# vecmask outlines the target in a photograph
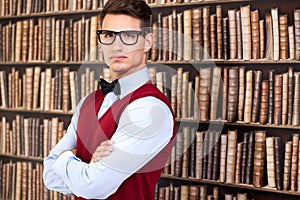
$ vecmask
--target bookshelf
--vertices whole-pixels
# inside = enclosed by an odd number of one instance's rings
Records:
[[[299,164],[291,161],[287,179],[289,183],[284,190],[269,186],[268,165],[265,154],[263,158],[263,171],[259,171],[260,185],[255,187],[252,180],[247,183],[226,180],[220,181],[221,155],[221,139],[217,141],[218,150],[213,149],[215,154],[202,158],[202,168],[196,167],[196,159],[192,157],[197,152],[196,145],[197,133],[202,132],[204,136],[217,132],[221,136],[227,135],[229,131],[236,131],[236,149],[242,145],[245,133],[260,131],[265,133],[265,138],[280,137],[280,161],[285,161],[286,145],[289,141],[290,148],[296,148],[294,133],[299,133],[299,120],[282,123],[282,116],[279,122],[261,123],[257,120],[243,120],[238,120],[238,111],[234,120],[228,120],[228,113],[223,119],[223,108],[227,112],[228,102],[223,102],[223,89],[230,87],[224,83],[227,70],[244,70],[244,80],[247,81],[246,72],[252,70],[254,79],[254,72],[262,71],[261,81],[269,79],[270,70],[275,69],[275,76],[291,73],[295,78],[300,66],[300,58],[296,58],[300,43],[295,27],[294,11],[300,8],[299,2],[292,0],[261,0],[228,0],[206,1],[179,1],[147,0],[153,11],[153,31],[155,31],[155,24],[165,28],[156,36],[157,42],[149,55],[148,65],[150,72],[155,72],[152,79],[172,101],[172,96],[181,97],[181,103],[173,102],[180,141],[174,149],[180,152],[180,146],[188,151],[183,152],[174,160],[173,153],[157,187],[157,199],[175,199],[170,196],[175,196],[181,199],[231,199],[235,196],[239,199],[296,199],[300,197],[298,170]],[[102,9],[103,1],[45,0],[15,0],[0,2],[0,72],[0,92],[1,134],[0,138],[1,184],[1,198],[14,198],[28,190],[27,199],[67,199],[67,197],[46,190],[43,186],[41,176],[43,158],[51,148],[65,132],[75,107],[81,97],[97,88],[97,80],[99,76],[106,76],[100,48],[94,33],[99,26],[98,16]],[[282,26],[284,38],[291,35],[286,29],[292,26],[294,33],[294,53],[291,59],[289,43],[286,57],[279,52],[279,59],[274,59],[274,49],[267,50],[267,26],[261,29],[264,39],[248,44],[249,33],[257,31],[251,20],[239,23],[241,33],[231,34],[239,27],[230,25],[229,11],[236,13],[250,5],[250,12],[258,10],[258,19],[266,26],[267,13],[271,15],[271,8],[278,8],[277,17],[287,15],[287,25]],[[221,81],[218,87],[219,94],[217,99],[206,93],[195,97],[200,90],[213,90],[213,69],[219,69]],[[191,165],[207,174],[209,158],[211,162],[217,161],[217,174],[208,178],[199,178],[196,169],[191,169]],[[252,52],[243,52],[246,47],[257,47],[258,43],[263,51],[255,60]],[[189,35],[204,48],[197,49],[195,44],[188,44],[192,40],[186,37],[180,42],[173,38]],[[192,16],[196,16],[202,11],[201,17],[196,19],[202,25],[201,36],[194,34],[198,28]],[[211,101],[217,102],[217,112],[215,118],[211,118]],[[163,30],[170,29],[180,35],[168,37],[163,35]],[[214,138],[202,137],[202,144],[209,146]],[[238,37],[247,42],[242,44],[245,48],[238,49]],[[295,91],[292,103],[295,112],[297,96]],[[26,181],[35,183],[34,188],[25,187]],[[181,169],[176,176],[174,172],[179,162]],[[290,157],[300,155],[296,150],[290,152]],[[41,80],[48,73],[48,85]],[[241,150],[235,150],[234,156],[242,156]],[[235,37],[237,41],[235,50],[231,46]],[[284,169],[281,165],[281,175],[283,185]],[[253,82],[251,103],[254,98],[254,82]],[[291,177],[292,173],[298,178],[292,182]],[[8,181],[9,174],[14,174],[12,181]],[[236,76],[228,74],[229,80],[233,80]],[[184,16],[190,16],[189,22],[184,21]],[[26,152],[32,147],[38,152]],[[200,79],[210,83],[203,86]],[[224,48],[224,37],[227,41],[227,48]],[[269,45],[279,45],[273,40]],[[189,142],[184,144],[184,138],[189,138]],[[183,77],[179,85],[178,75]],[[206,109],[198,108],[202,105],[206,105]],[[291,189],[291,182],[297,188]],[[252,179],[254,169],[250,170]],[[173,80],[177,83],[174,90]],[[202,109],[206,114],[199,114]],[[211,171],[214,163],[210,163]],[[223,29],[223,23],[228,26]],[[295,160],[300,163],[300,157]],[[67,75],[63,78],[64,70]],[[203,169],[204,158],[206,165]],[[248,35],[244,39],[242,34]],[[34,72],[38,72],[35,79]],[[234,167],[238,166],[234,160]],[[202,41],[196,40],[199,36]],[[174,17],[176,21],[171,23]],[[214,160],[212,156],[219,158]]]

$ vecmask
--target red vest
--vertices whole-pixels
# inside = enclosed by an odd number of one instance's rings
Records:
[[[110,139],[116,130],[120,116],[128,104],[137,99],[148,96],[152,96],[157,98],[164,102],[170,109],[173,114],[169,101],[164,94],[161,93],[153,84],[147,83],[128,95],[121,99],[116,101],[101,118],[101,120],[97,121],[97,114],[103,102],[105,95],[102,95],[101,90],[98,90],[88,96],[82,105],[78,119],[77,134],[77,156],[84,162],[89,163],[93,153],[102,141]],[[153,200],[155,187],[159,179],[164,166],[171,152],[171,150],[174,144],[175,136],[175,125],[174,125],[172,138],[168,145],[139,172],[135,173],[123,182],[115,193],[111,195],[108,199],[121,200],[127,199],[130,200]],[[150,170],[152,165],[158,166],[155,171],[146,170],[148,167]],[[75,197],[75,199],[79,200],[84,198]]]

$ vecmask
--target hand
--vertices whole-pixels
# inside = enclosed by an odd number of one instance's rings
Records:
[[[112,146],[114,142],[111,140],[107,140],[103,142],[102,142],[97,148],[93,154],[92,158],[90,162],[90,163],[94,163],[100,161],[102,157],[107,156],[113,151],[113,146]]]

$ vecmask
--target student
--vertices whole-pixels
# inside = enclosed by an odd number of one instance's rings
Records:
[[[168,99],[151,83],[146,65],[147,52],[151,49],[153,41],[153,34],[149,32],[151,13],[150,7],[142,0],[109,0],[105,5],[101,13],[101,30],[97,31],[98,39],[102,46],[105,63],[109,66],[113,84],[111,85],[100,80],[101,89],[92,93],[80,101],[65,135],[51,151],[44,161],[43,177],[46,188],[70,195],[75,195],[77,199],[118,199],[141,200],[146,199],[153,200],[155,187],[171,151],[174,142],[175,132],[174,117]],[[76,155],[72,152],[76,148]]]

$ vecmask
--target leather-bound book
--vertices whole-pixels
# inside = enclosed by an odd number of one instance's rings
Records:
[[[209,120],[209,116],[210,98],[210,84],[211,72],[211,68],[200,68],[200,75],[199,94],[199,120],[201,121],[205,121]]]
[[[245,67],[243,66],[241,67],[239,67],[239,84],[238,101],[238,111],[237,116],[238,114],[237,120],[239,121],[243,121],[244,112],[245,98]]]
[[[201,60],[200,56],[200,52],[202,51],[202,14],[202,9],[200,8],[196,8],[198,9],[193,9],[192,12],[193,36],[193,58],[195,61],[199,61]]]
[[[274,137],[267,137],[266,140],[266,161],[267,175],[268,185],[269,187],[274,188],[276,187],[275,174],[275,150]]]
[[[289,77],[288,72],[282,74],[282,125],[286,125],[287,124],[288,114],[288,92],[289,94],[288,88],[289,90],[288,81]]]
[[[283,163],[281,157],[281,152],[282,154],[281,147],[282,149],[281,142],[281,138],[279,137],[274,137],[274,152],[275,170],[275,175],[276,187],[278,190],[282,190],[283,188]]]
[[[22,25],[23,25],[22,21],[17,21],[16,24],[16,28],[18,31],[18,33],[16,35],[16,40],[15,55],[15,61],[17,62],[21,61],[21,57],[22,41]]]
[[[243,142],[239,142],[237,145],[236,163],[235,176],[235,183],[241,183],[241,168],[242,156],[243,146]]]
[[[174,41],[173,41],[175,37],[174,37],[176,29],[173,29],[176,27],[172,24],[174,23],[173,18],[173,14],[171,14],[167,16],[168,18],[168,45],[169,43],[168,48],[168,60],[174,60],[173,56],[174,52]],[[173,11],[174,13],[174,10]]]
[[[234,200],[234,198],[233,194],[225,193],[225,200]]]
[[[222,9],[221,5],[217,5],[216,7],[216,11],[217,25],[216,23],[217,29],[216,27],[217,35],[217,57],[218,59],[222,59],[223,57],[223,40],[222,23]]]
[[[209,131],[205,131],[204,139],[203,144],[203,157],[202,174],[202,179],[207,179],[208,175],[207,177],[208,172],[207,168],[208,162],[208,152],[210,151],[209,146]]]
[[[192,58],[192,49],[193,51],[192,42],[192,11],[190,10],[184,10],[183,13],[183,30],[184,35],[183,42],[183,59],[187,61],[190,61]]]
[[[253,98],[252,100],[253,94],[253,70],[248,70],[246,73],[246,82],[245,99],[244,116],[244,122],[246,123],[250,123],[251,121],[252,104]]]
[[[32,87],[33,85],[33,77],[34,71],[32,67],[28,67],[25,69],[25,73],[26,77],[25,75],[26,78],[25,83],[26,81],[25,88],[25,109],[27,110],[31,110],[32,108],[33,89]]]
[[[188,145],[190,145],[189,150],[189,162],[188,167],[189,167],[188,171],[189,177],[191,177],[195,178],[195,174],[196,158],[196,131],[197,131],[195,127],[191,127],[190,130],[190,140]]]
[[[260,37],[259,52],[260,52],[259,55],[260,55],[259,58],[261,59],[265,58],[265,20],[260,20],[259,23],[259,39]]]
[[[274,50],[273,45],[274,47],[273,40],[273,30],[272,19],[271,14],[267,12],[266,14],[265,12],[265,19],[266,41],[266,45],[265,58],[268,60],[273,60],[274,56]]]
[[[236,22],[237,24],[236,17],[236,11],[235,9],[232,9],[228,10],[228,20],[229,44],[229,58],[232,59],[236,59],[237,57],[237,27]]]
[[[243,50],[242,43],[242,38],[241,21],[241,17],[240,10],[236,10],[236,21],[237,37],[237,59],[241,60],[242,58],[243,60],[243,53],[242,55]]]
[[[192,200],[197,200],[199,196],[199,187],[195,185],[190,185],[189,190],[189,198],[187,199]]]
[[[254,73],[254,88],[253,95],[252,112],[252,122],[258,122],[259,116],[259,110],[261,94],[261,89],[262,75],[262,71],[258,70],[255,70]]]
[[[231,67],[228,72],[229,76],[228,85],[228,96],[227,115],[227,121],[230,122],[235,122],[237,119],[237,113],[238,99],[238,95],[239,87],[238,89],[239,83],[239,68],[237,67]]]
[[[70,88],[69,83],[69,75],[70,71],[69,67],[63,67],[62,70],[62,101],[62,110],[65,112],[69,111],[70,107],[70,97],[69,99],[70,94],[69,89]]]
[[[247,155],[248,139],[249,132],[248,134],[248,132],[244,132],[243,135],[242,151],[241,160],[241,168],[240,183],[245,183],[246,177],[246,171],[247,157],[248,159]]]
[[[259,123],[261,124],[265,124],[267,123],[268,109],[268,102],[269,84],[268,80],[263,80],[261,86],[261,96],[259,118]]]
[[[300,96],[300,74],[299,72],[295,72],[294,75],[294,89],[293,104],[292,121],[292,125],[299,125],[300,123],[299,114]]]
[[[294,27],[293,25],[289,26],[288,27],[288,44],[289,50],[288,48],[289,55],[289,59],[294,60],[295,58],[295,42]]]
[[[280,46],[279,48],[280,43],[279,32],[279,23],[278,8],[271,8],[272,25],[273,29],[273,46],[274,58],[272,58],[276,61],[279,60],[280,56],[279,57]]]
[[[219,166],[220,158],[219,160],[220,154],[220,137],[218,137],[222,134],[221,133],[216,131],[215,133],[214,131],[215,138],[214,136],[213,147],[214,147],[213,150],[213,163],[212,176],[212,180],[217,180],[219,176],[218,177],[219,173],[219,169],[218,171]]]
[[[291,173],[291,165],[292,147],[292,141],[289,141],[285,143],[285,147],[284,162],[283,179],[283,190],[288,190],[290,189]]]
[[[223,70],[223,80],[222,97],[222,120],[226,120],[227,118],[227,113],[228,97],[228,89],[229,79],[229,75],[228,73],[229,69],[228,67],[224,67]]]
[[[297,191],[297,185],[298,181],[297,176],[298,166],[298,162],[299,144],[299,134],[295,133],[293,134],[292,135],[292,147],[291,164],[291,182],[290,186],[291,191]]]
[[[33,86],[33,92],[32,107],[33,109],[37,109],[38,107],[38,100],[40,84],[40,78],[41,68],[40,66],[37,66],[35,67],[34,68]]]
[[[157,20],[158,30],[157,41],[158,39],[157,46],[157,60],[161,61],[162,59],[162,54],[163,44],[163,40],[162,25],[163,27],[162,22],[163,24],[162,20],[163,20],[162,14],[160,11],[157,15]]]
[[[215,135],[214,131],[208,131],[207,133],[208,138],[207,155],[208,153],[207,160],[207,176],[206,178],[210,180],[212,179],[213,166],[214,154],[214,145]]]
[[[290,125],[292,124],[293,106],[294,89],[294,76],[293,67],[289,67],[288,72],[288,115],[287,124]]]
[[[200,82],[200,78],[197,74],[194,79],[194,101],[193,99],[194,112],[193,110],[194,114],[193,115],[194,119],[199,119],[199,97],[198,93],[199,95]]]
[[[250,5],[245,5],[247,6],[241,6],[240,10],[241,14],[241,22],[242,36],[243,54],[243,59],[246,60],[250,60],[252,51],[251,50],[251,26],[250,13],[251,13],[250,9]]]
[[[247,153],[247,159],[246,170],[246,174],[245,183],[248,184],[252,184],[253,178],[252,180],[253,170],[253,165],[254,143],[255,141],[254,136],[255,138],[254,132],[249,132],[248,138]]]
[[[213,59],[217,58],[217,35],[216,28],[217,30],[216,24],[217,26],[217,21],[216,14],[211,14],[210,17],[210,35],[209,33],[210,39],[210,57]]]
[[[189,162],[190,158],[189,151],[191,136],[191,131],[190,127],[186,126],[184,127],[183,128],[183,144],[182,167],[182,177],[187,178],[189,175]]]
[[[221,134],[221,137],[220,141],[221,139],[220,150],[220,167],[219,174],[220,172],[219,181],[221,182],[225,182],[226,178],[226,168],[227,152],[227,145],[228,141],[227,138],[228,138],[227,134]]]
[[[218,111],[220,107],[219,103],[219,99],[221,82],[221,78],[222,68],[220,67],[215,67],[213,68],[212,77],[212,82],[211,93],[210,110],[210,120],[216,120],[218,116]]]
[[[255,139],[254,152],[253,171],[253,185],[256,187],[261,187],[263,186],[264,170],[265,155],[266,137],[266,131],[258,130],[260,131],[255,131]]]
[[[196,134],[196,150],[195,169],[195,175],[196,179],[202,179],[202,169],[203,161],[202,163],[203,155],[203,146],[204,132],[201,132],[197,131]]]
[[[183,13],[181,12],[179,13],[177,13],[177,41],[178,41],[177,48],[177,60],[179,61],[183,59],[183,44],[184,46],[183,41]]]
[[[151,61],[153,61],[153,62],[157,60],[158,54],[158,35],[159,29],[158,24],[157,22],[153,22],[152,26],[153,40],[153,44],[151,50]]]
[[[289,40],[288,31],[288,19],[287,14],[283,15],[280,15],[279,18],[279,44],[280,50],[279,50],[280,55],[280,59],[288,59],[289,55],[288,54],[289,45],[288,38]]]
[[[28,47],[29,39],[29,21],[27,20],[23,20],[25,21],[22,21],[22,41],[21,50],[22,48],[21,52],[22,56],[21,57],[22,62],[26,62],[28,59],[28,51],[29,45]]]
[[[259,11],[257,10],[253,10],[255,11],[251,11],[251,25],[252,43],[252,59],[259,59],[260,49],[260,39],[259,18]]]
[[[185,118],[189,117],[188,114],[188,95],[189,79],[189,71],[185,71],[187,72],[183,72],[182,85],[182,106],[181,108],[182,116],[180,117]]]
[[[177,118],[181,118],[182,114],[181,110],[182,104],[182,90],[183,74],[183,68],[178,68],[177,71],[177,101],[176,112],[176,116]]]
[[[271,124],[274,122],[274,113],[273,115],[274,109],[274,83],[275,75],[275,71],[273,68],[271,71],[270,69],[268,74],[269,88],[269,99],[268,116],[268,123]]]
[[[294,31],[295,39],[295,59],[299,61],[300,59],[300,9],[296,9],[295,11],[294,9],[294,30],[295,32]]]
[[[176,135],[175,150],[175,155],[176,159],[175,164],[175,176],[180,177],[181,177],[182,173],[182,166],[183,158],[182,156],[184,151],[183,148],[183,134],[184,133],[180,132]]]
[[[224,60],[228,60],[229,58],[229,49],[228,51],[229,46],[228,48],[229,43],[228,28],[228,18],[223,18],[222,23],[223,40],[223,58]]]
[[[237,145],[237,130],[228,130],[228,138],[227,149],[227,153],[226,172],[226,182],[229,183],[235,183],[235,169],[236,163]]]
[[[173,49],[172,56],[172,60],[177,60],[177,56],[178,42],[178,32],[177,34],[178,26],[177,13],[176,9],[173,9],[172,14],[172,31],[173,29],[172,33]]]
[[[167,61],[168,59],[168,53],[169,41],[169,37],[168,30],[169,32],[168,22],[168,18],[169,17],[166,16],[162,17],[162,30],[161,28],[162,34],[162,61]]]
[[[277,74],[279,75],[275,75],[274,84],[274,124],[278,125],[281,124],[282,120],[282,74]]]
[[[202,200],[207,199],[207,186],[206,185],[202,185],[201,187],[200,185],[200,194],[199,195],[201,200],[204,199]]]
[[[45,45],[45,60],[46,62],[50,62],[52,58],[51,57],[51,18],[47,18],[46,20],[46,24],[45,37],[46,37],[45,40],[46,40],[45,43],[46,47]]]
[[[210,57],[210,8],[209,6],[205,6],[204,8],[203,6],[203,51],[204,49],[203,55],[203,59],[209,59]]]

